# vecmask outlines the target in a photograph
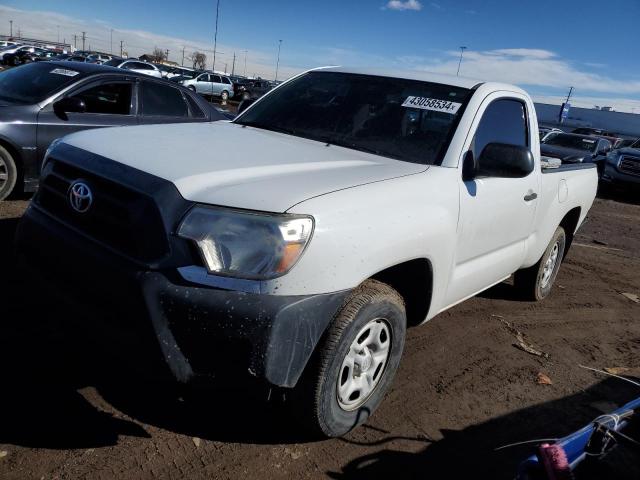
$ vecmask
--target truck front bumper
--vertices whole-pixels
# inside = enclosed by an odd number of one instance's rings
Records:
[[[261,379],[275,386],[294,387],[328,325],[347,297],[350,291],[302,296],[283,296],[231,291],[193,284],[178,275],[176,270],[144,270],[69,228],[32,205],[25,213],[16,231],[16,249],[23,271],[32,280],[39,279],[37,296],[63,296],[75,311],[68,317],[79,318],[91,329],[102,330],[110,335],[99,336],[104,339],[122,334],[141,346],[150,340],[177,380],[186,382],[200,376],[213,377],[225,382],[253,378]]]

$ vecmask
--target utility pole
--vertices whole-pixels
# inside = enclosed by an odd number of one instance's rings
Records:
[[[231,75],[234,76],[235,72],[236,53],[234,52],[233,56],[232,71]]]
[[[214,43],[213,60],[212,71],[216,72],[215,71],[216,54],[217,46],[218,23],[219,13],[219,12],[220,0],[217,0],[216,15],[215,29],[214,38]]]
[[[57,25],[57,42],[59,45],[60,41],[60,27],[61,26]]]
[[[123,55],[123,42],[121,39],[120,44],[120,57],[124,56]]]
[[[83,52],[85,50],[85,46],[86,32],[83,31],[82,34],[82,48]]]
[[[74,51],[77,50],[77,35],[75,34],[73,35],[74,39]]]
[[[225,62],[225,65],[224,72],[226,75],[227,71],[228,62]]]
[[[169,51],[167,48],[165,51],[165,60],[168,61],[169,57]]]
[[[10,37],[13,37],[13,20],[9,20],[10,26]]]
[[[181,66],[184,66],[184,60],[185,50],[185,46],[183,46],[182,51],[182,57]]]
[[[460,46],[460,53],[459,62],[456,75],[459,76],[460,69],[463,56],[463,52],[468,48],[465,46]]]
[[[244,50],[245,55],[244,62],[244,75],[246,78],[247,70],[247,50]]]
[[[113,28],[111,28],[110,31],[110,53],[113,54],[113,47],[112,42],[113,32]]]
[[[279,63],[280,55],[282,40],[279,40],[278,51],[277,62],[276,67],[275,78],[276,83],[278,78]]]

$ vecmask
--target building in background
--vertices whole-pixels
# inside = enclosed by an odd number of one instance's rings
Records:
[[[541,125],[559,127],[565,130],[581,127],[592,127],[614,132],[624,137],[635,138],[640,137],[640,114],[620,112],[616,112],[606,108],[596,109],[581,108],[572,106],[565,121],[559,126],[558,121],[560,110],[560,105],[555,105],[540,103],[535,103],[538,121]]]

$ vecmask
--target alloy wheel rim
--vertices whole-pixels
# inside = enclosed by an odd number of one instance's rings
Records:
[[[336,390],[338,404],[343,410],[352,411],[363,405],[375,390],[384,374],[388,360],[391,347],[391,330],[387,321],[381,318],[377,318],[368,322],[357,334],[342,362],[337,381]]]
[[[543,270],[543,275],[541,281],[541,287],[546,288],[550,282],[557,263],[559,252],[559,244],[560,243],[556,242],[553,247],[551,252],[548,258],[545,263]]]
[[[2,190],[7,182],[8,182],[8,169],[6,161],[1,157],[0,158],[0,190]]]

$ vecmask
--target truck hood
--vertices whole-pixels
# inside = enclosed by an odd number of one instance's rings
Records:
[[[334,191],[426,171],[427,166],[400,161],[293,136],[221,121],[212,123],[154,125],[133,127],[120,127],[78,132],[64,137],[64,143],[89,151],[172,182],[185,199],[208,204],[274,212],[284,212],[294,205],[307,199]]]
[[[594,156],[590,153],[583,150],[564,147],[541,144],[540,146],[541,154],[548,157],[560,158],[565,163],[577,163],[585,161],[590,161]]]

